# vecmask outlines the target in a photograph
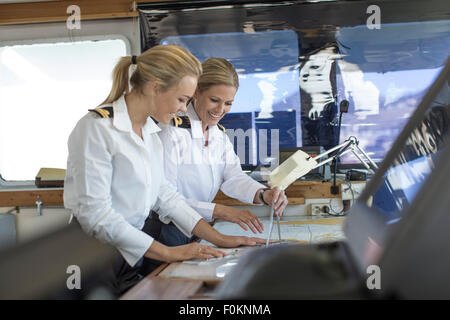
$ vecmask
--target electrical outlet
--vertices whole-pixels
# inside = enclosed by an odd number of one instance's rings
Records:
[[[360,195],[364,188],[365,188],[366,184],[365,182],[361,183],[351,183],[351,185],[348,184],[343,182],[341,185],[341,192],[342,200],[350,200],[357,199]]]
[[[316,204],[311,204],[310,207],[310,215],[314,216],[321,215],[325,215],[329,214],[330,210],[330,208],[329,204],[323,203],[320,203]]]

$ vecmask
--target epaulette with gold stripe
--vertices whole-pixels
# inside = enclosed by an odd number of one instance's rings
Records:
[[[102,118],[113,118],[113,107],[100,107],[102,108],[90,109],[87,111],[93,112],[97,114]]]
[[[175,115],[171,122],[173,126],[183,128],[191,128],[191,125],[189,117],[185,116],[177,116]]]
[[[226,130],[225,127],[220,124],[217,124],[217,125],[221,131],[222,130],[225,134]]]

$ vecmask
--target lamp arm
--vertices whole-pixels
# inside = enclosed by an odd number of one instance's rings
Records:
[[[341,149],[336,154],[321,162],[316,165],[314,169],[324,165],[345,154],[352,152],[359,161],[363,164],[365,168],[374,173],[374,169],[378,169],[378,167],[375,163],[363,149],[359,145],[359,141],[353,136],[351,136],[341,144],[334,147],[311,159],[316,160],[321,158],[336,150]],[[354,150],[357,150],[366,158],[367,162]]]
[[[334,155],[327,159],[317,164],[313,169],[317,168],[326,164],[332,161],[339,156],[343,155],[352,151],[352,149],[348,149],[338,155]]]
[[[327,155],[332,152],[341,148],[345,148],[349,146],[348,145],[352,143],[350,140],[347,140],[341,144],[334,147],[318,155],[311,159],[315,161],[316,161],[321,158]],[[330,158],[333,159],[334,157]]]
[[[373,168],[378,169],[378,166],[376,164],[362,148],[361,149],[357,143],[355,146],[361,154],[365,155],[364,156],[367,160],[372,166]]]

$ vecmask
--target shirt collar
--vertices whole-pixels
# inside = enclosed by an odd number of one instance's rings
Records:
[[[192,137],[195,138],[203,138],[202,125],[201,121],[196,113],[192,102],[188,105],[186,114],[189,118],[191,123],[191,129]]]
[[[113,125],[119,130],[127,132],[132,132],[132,127],[131,120],[128,113],[125,99],[125,95],[122,95],[119,99],[113,102]],[[153,133],[157,132],[161,130],[152,118],[148,117],[146,122],[143,128],[145,128],[145,132],[149,133]]]
[[[161,131],[161,129],[158,125],[157,123],[158,123],[154,118],[150,117],[148,117],[145,125],[144,126],[144,127],[148,133],[155,133]]]

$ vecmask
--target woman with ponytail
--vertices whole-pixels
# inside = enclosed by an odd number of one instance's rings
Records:
[[[122,258],[112,266],[113,276],[112,285],[117,294],[122,294],[142,277],[139,272],[144,257],[169,262],[197,258],[222,257],[224,253],[209,246],[194,243],[172,247],[161,244],[143,231],[144,224],[150,223],[149,212],[156,208],[160,217],[171,221],[187,236],[195,235],[220,247],[231,247],[264,243],[264,239],[227,236],[217,232],[188,205],[185,200],[165,178],[163,163],[163,146],[157,134],[160,130],[157,123],[168,124],[179,111],[185,112],[187,103],[193,96],[202,68],[197,59],[189,51],[174,45],[158,45],[137,56],[122,57],[114,69],[112,90],[100,107],[91,110],[77,123],[68,140],[69,151],[64,193],[64,203],[86,233],[117,248]],[[129,81],[129,68],[133,63],[136,67]]]

